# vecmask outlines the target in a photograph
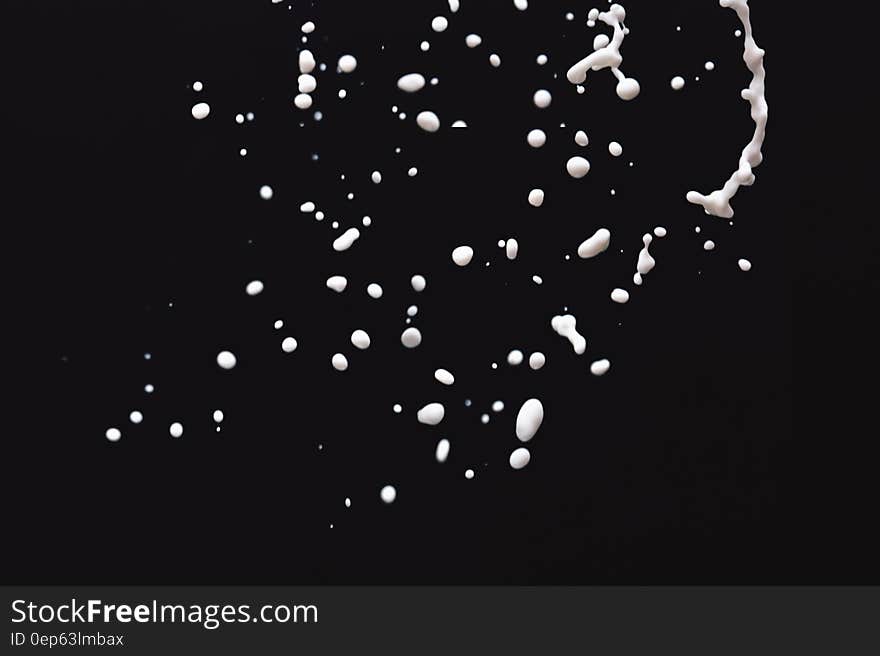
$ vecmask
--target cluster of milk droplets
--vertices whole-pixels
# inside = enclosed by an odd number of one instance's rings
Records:
[[[747,0],[720,0],[721,6],[735,9],[745,32],[744,62],[753,74],[752,84],[741,95],[750,103],[756,131],[740,157],[739,167],[721,189],[704,196],[694,191],[687,193],[687,201],[701,205],[707,213],[727,218],[734,214],[729,202],[740,186],[754,183],[753,168],[760,164],[767,114],[764,86],[763,50],[756,46],[752,33]],[[609,69],[617,80],[616,93],[623,102],[635,99],[641,91],[637,80],[624,74],[621,47],[630,30],[625,26],[626,10],[619,4],[611,4],[607,11],[589,10],[587,24],[590,28],[601,22],[613,29],[610,37],[602,32],[593,39],[593,51],[568,69],[567,78],[582,93],[588,72]],[[530,398],[521,404],[512,430],[520,445],[510,451],[508,461],[511,468],[518,471],[530,464],[531,452],[523,445],[533,440],[544,419],[544,406],[538,398]],[[317,87],[315,57],[309,49],[301,49],[298,59],[299,76],[293,105],[302,110],[312,107],[312,94]],[[579,329],[576,317],[567,312],[550,318],[551,329],[569,342],[576,357],[585,354],[588,342]],[[644,234],[632,283],[639,286],[656,263],[648,249],[654,237],[666,237],[666,227],[659,226]],[[578,246],[576,255],[585,260],[596,258],[610,247],[611,231],[602,226]],[[414,415],[417,422],[430,427],[441,425],[446,415],[445,406],[428,398]],[[416,94],[427,85],[423,73],[410,71],[400,74],[396,87],[407,95]],[[330,248],[339,254],[353,247],[360,237],[360,229],[351,225],[330,243]],[[421,109],[415,116],[415,124],[426,133],[441,131],[442,121],[431,109]],[[591,162],[579,155],[572,155],[564,165],[568,174],[575,179],[588,175]],[[419,328],[410,325],[401,332],[399,342],[404,349],[417,349],[424,339]],[[458,267],[469,267],[475,253],[471,246],[464,243],[453,250],[450,257]],[[355,352],[370,348],[372,339],[364,329],[356,328],[348,339]],[[227,372],[235,368],[238,361],[234,353],[225,349],[216,354],[216,365]],[[326,280],[326,288],[340,295],[350,287],[347,277],[336,273]],[[498,241],[508,260],[516,259],[521,247],[517,239],[510,237]],[[540,149],[547,141],[546,131],[535,127],[526,133],[528,146]],[[443,387],[455,386],[457,378],[451,371],[438,367],[432,377]],[[438,463],[445,463],[452,447],[448,438],[440,438],[433,451]],[[344,373],[350,364],[344,348],[330,356],[330,366]],[[300,211],[321,222],[326,217],[311,199],[300,204]],[[349,54],[338,59],[337,74],[353,73],[358,61]],[[588,367],[593,376],[607,374],[612,363],[606,358],[597,358]],[[549,92],[541,88],[532,94],[532,102],[539,108],[547,108],[553,100]],[[623,305],[630,300],[630,292],[621,286],[611,290],[610,301]],[[291,355],[299,347],[296,338],[288,334],[280,340],[280,351]],[[547,357],[540,351],[531,352],[527,365],[535,371],[545,366]],[[447,31],[450,19],[440,14],[429,23],[436,35]],[[380,499],[388,505],[396,500],[397,488],[387,483],[379,492]],[[540,208],[544,201],[544,191],[536,187],[527,194],[529,205]],[[508,366],[517,367],[526,360],[521,349],[512,349],[506,357]],[[192,116],[199,121],[208,117],[211,108],[202,101],[191,108]],[[427,287],[426,277],[415,273],[409,283],[417,295]],[[259,295],[265,287],[261,280],[252,280],[244,286],[249,296]],[[378,282],[370,282],[364,289],[372,299],[382,298],[383,290]],[[471,33],[464,39],[467,48],[478,48],[484,42],[481,36]],[[575,145],[582,148],[590,143],[585,131],[579,129],[574,136]],[[182,422],[173,422],[168,430],[171,436],[179,439],[184,433]],[[122,431],[113,426],[106,431],[106,438],[113,443],[122,438]],[[607,145],[610,155],[620,157],[624,148],[614,140]],[[271,201],[275,191],[265,184],[259,189],[260,198]],[[133,425],[143,422],[143,414],[135,409],[129,417]],[[408,325],[418,312],[418,306],[410,305],[406,311]],[[225,415],[221,409],[213,413],[218,432]],[[501,65],[501,57],[495,52],[488,57],[493,68]],[[459,0],[447,0],[452,15],[460,10]],[[528,10],[527,0],[513,0],[518,11]],[[310,20],[301,26],[306,36],[316,29]],[[382,182],[382,173],[374,170],[369,177],[377,185]],[[742,271],[749,271],[752,263],[742,258],[737,262]],[[492,403],[492,412],[502,412],[505,404],[499,400]],[[675,77],[671,87],[679,90],[684,84]],[[468,467],[464,478],[473,479],[476,472]],[[361,226],[371,226],[371,217],[363,216]],[[548,61],[546,53],[536,59],[540,66]],[[466,127],[465,121],[457,120],[450,127]],[[194,92],[202,91],[202,82],[193,83]],[[539,286],[544,281],[536,274],[531,280]],[[424,51],[431,47],[426,39],[419,47]],[[704,249],[712,250],[715,243],[707,240]],[[396,403],[392,410],[399,414],[404,409]],[[235,122],[242,123],[246,118],[239,113]],[[276,330],[283,329],[283,320],[275,323]],[[351,498],[345,497],[345,508],[351,507]],[[147,393],[154,392],[151,384],[144,387]],[[417,173],[413,166],[407,174],[411,177]],[[483,424],[489,421],[488,413],[482,415]],[[574,14],[568,13],[565,20],[573,20]],[[715,66],[706,62],[706,71]]]

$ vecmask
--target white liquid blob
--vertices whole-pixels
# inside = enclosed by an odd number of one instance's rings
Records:
[[[608,149],[610,154],[615,157],[619,157],[623,153],[623,149],[620,143],[616,142],[617,141],[613,141],[609,143]]]
[[[379,284],[375,283],[370,283],[367,287],[367,293],[370,297],[374,299],[378,299],[382,297],[383,293],[383,289]]]
[[[411,277],[411,285],[414,291],[418,292],[422,292],[426,287],[426,280],[424,276],[418,274]]]
[[[329,277],[326,282],[326,286],[330,289],[338,293],[342,292],[346,289],[347,285],[347,279],[342,276],[337,275]]]
[[[521,350],[515,349],[510,351],[507,357],[507,361],[509,365],[514,366],[518,366],[523,362],[524,356]]]
[[[282,341],[281,346],[283,352],[287,353],[291,353],[295,351],[298,345],[297,340],[294,338],[289,336]]]
[[[361,232],[356,228],[353,227],[348,229],[339,237],[333,242],[332,246],[335,251],[340,252],[348,250],[359,237]]]
[[[534,437],[541,425],[544,417],[544,409],[541,401],[535,398],[531,398],[524,402],[519,411],[516,420],[516,436],[522,442],[528,442]]]
[[[464,474],[466,479],[470,480],[474,478],[475,474],[474,470],[472,469],[467,469]]]
[[[316,65],[316,62],[312,53],[308,50],[302,50],[299,55],[298,62],[301,73],[311,73],[314,69]]]
[[[445,17],[441,16],[437,16],[432,19],[431,26],[433,31],[440,33],[446,30],[448,26],[448,21]]]
[[[347,370],[348,366],[348,361],[345,355],[341,353],[337,353],[332,356],[331,361],[332,367],[338,371],[343,371]]]
[[[264,289],[264,284],[259,280],[253,280],[247,284],[246,289],[246,293],[250,296],[255,296],[261,293]]]
[[[203,90],[203,83],[200,81],[197,81],[193,82],[192,87],[195,92],[199,92]]]
[[[309,94],[305,93],[301,93],[294,97],[294,103],[297,108],[303,110],[307,109],[311,107],[313,102],[312,98]]]
[[[527,138],[527,142],[531,147],[535,148],[539,148],[543,146],[546,142],[546,135],[544,131],[539,129],[533,129],[528,133]]]
[[[194,105],[191,110],[192,116],[197,120],[201,120],[205,118],[209,115],[210,111],[210,107],[207,103],[201,102]]]
[[[404,347],[409,348],[415,348],[419,346],[422,340],[422,336],[419,330],[414,327],[409,327],[404,330],[401,335],[401,342]]]
[[[576,329],[577,319],[571,314],[561,315],[554,316],[551,321],[551,326],[555,332],[561,336],[566,338],[571,342],[574,352],[579,355],[583,354],[586,349],[586,340]]]
[[[410,167],[407,172],[409,177],[415,177],[418,173],[418,169],[415,167]]]
[[[398,79],[397,84],[398,88],[408,93],[413,93],[418,91],[424,87],[426,82],[424,76],[418,73],[411,73],[402,76]]]
[[[546,108],[550,105],[552,101],[552,97],[549,91],[542,89],[535,92],[533,96],[533,101],[536,107],[541,108]]]
[[[629,293],[625,289],[619,288],[615,288],[611,293],[611,298],[615,303],[624,304],[628,302],[630,297]]]
[[[453,385],[455,380],[453,374],[447,370],[441,368],[434,371],[434,376],[437,381],[443,384],[448,386]]]
[[[224,419],[224,415],[223,411],[218,409],[213,412],[213,418],[214,422],[219,423],[221,423]]]
[[[222,351],[217,354],[216,361],[218,365],[225,370],[231,370],[236,366],[237,360],[235,355],[229,351]]]
[[[260,187],[259,194],[261,198],[265,200],[269,200],[273,197],[274,193],[272,187],[268,185],[264,185]]]
[[[361,350],[368,349],[372,341],[366,331],[358,329],[352,332],[351,338],[350,338],[352,345]]]
[[[357,65],[357,61],[355,57],[347,54],[340,57],[337,64],[339,70],[343,73],[347,74],[352,72],[356,69]]]
[[[610,368],[610,361],[607,359],[601,359],[595,361],[591,363],[590,368],[591,373],[596,376],[601,376],[605,374]]]
[[[390,485],[386,485],[381,489],[380,493],[380,497],[383,502],[387,504],[391,504],[395,501],[397,494],[396,489]]]
[[[420,423],[433,426],[439,424],[443,419],[445,415],[445,409],[443,405],[435,402],[426,405],[417,411],[417,419]]]
[[[530,454],[529,450],[523,447],[521,447],[514,450],[509,457],[509,465],[515,470],[523,469],[530,461]]]
[[[464,245],[455,248],[452,252],[452,259],[456,265],[463,267],[468,265],[472,260],[474,253],[473,249],[469,246]]]
[[[566,169],[570,176],[576,179],[580,179],[587,175],[590,169],[590,164],[588,160],[579,156],[574,156],[569,159],[566,164]]]
[[[656,226],[653,231],[655,236],[656,236],[660,238],[665,237],[667,234],[667,230],[666,228],[661,226]]]
[[[440,127],[440,119],[434,112],[428,111],[422,111],[417,115],[416,120],[417,125],[425,131],[430,133],[437,132]]]
[[[546,54],[539,54],[536,58],[536,63],[541,66],[542,66],[546,64],[548,60],[548,58]]]
[[[105,433],[106,439],[112,442],[116,442],[120,439],[122,435],[120,430],[114,427],[110,427]]]
[[[517,9],[521,11],[525,11],[528,7],[528,0],[514,0],[514,5]]]
[[[706,61],[704,65],[704,67],[706,71],[710,71],[714,70],[715,66],[714,62],[710,61]]]
[[[447,459],[449,454],[450,448],[450,444],[449,440],[444,438],[438,441],[435,451],[435,457],[438,463],[444,463]]]
[[[139,411],[135,410],[130,413],[129,418],[132,424],[140,424],[143,420],[143,414]]]
[[[530,355],[529,360],[529,365],[532,370],[539,370],[545,365],[546,361],[546,357],[543,353],[539,352],[535,352]]]
[[[715,249],[715,245],[714,241],[710,240],[706,240],[703,245],[703,249],[706,251],[711,251]]]
[[[589,140],[587,134],[582,130],[576,132],[574,139],[576,144],[582,147],[588,146]]]
[[[504,407],[505,407],[503,401],[500,400],[496,400],[492,405],[492,410],[497,413],[503,411]]]
[[[506,241],[505,248],[506,255],[509,260],[513,260],[517,257],[518,251],[518,242],[515,238],[511,238]]]
[[[748,272],[753,267],[750,261],[746,259],[739,259],[738,264],[739,268],[744,272]]]
[[[170,435],[175,438],[180,438],[183,434],[183,425],[179,422],[175,422],[170,425],[169,430]]]
[[[685,85],[685,81],[683,77],[679,76],[676,76],[671,79],[670,85],[673,90],[681,90]]]
[[[315,29],[315,23],[311,21],[308,21],[301,25],[301,31],[306,34],[312,33]]]
[[[371,180],[374,184],[378,184],[382,182],[382,177],[381,172],[377,171],[373,171],[371,175]]]
[[[579,257],[585,259],[592,258],[608,249],[610,244],[611,234],[609,230],[605,228],[600,228],[594,234],[579,245],[577,252]]]
[[[531,190],[528,195],[528,203],[534,207],[539,207],[543,204],[545,196],[543,190],[535,188]]]
[[[490,65],[496,68],[500,67],[501,63],[501,59],[499,55],[492,53],[489,58]]]
[[[308,201],[300,205],[300,211],[303,213],[309,213],[314,212],[316,207],[314,202]]]
[[[298,78],[298,91],[303,94],[308,94],[312,92],[316,89],[317,83],[315,77],[310,74],[301,74]]]
[[[479,35],[475,34],[470,34],[466,37],[465,41],[468,48],[476,48],[482,43],[482,39]]]

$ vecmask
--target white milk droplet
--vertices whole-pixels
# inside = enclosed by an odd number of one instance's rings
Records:
[[[680,90],[685,86],[685,81],[683,77],[679,76],[676,76],[671,79],[670,85],[673,90]]]
[[[416,120],[417,125],[425,131],[430,133],[437,132],[440,127],[440,119],[434,112],[428,111],[422,111],[417,115]]]
[[[273,197],[274,193],[272,187],[268,185],[264,185],[260,187],[259,194],[261,198],[265,200],[269,200]]]
[[[524,356],[521,350],[515,349],[510,351],[507,357],[507,361],[509,365],[514,366],[518,366],[523,362]]]
[[[586,339],[576,331],[577,319],[571,314],[561,315],[554,316],[551,321],[551,326],[557,334],[568,339],[571,343],[576,354],[580,355],[584,353],[586,349]]]
[[[420,345],[422,338],[420,331],[414,327],[409,327],[402,332],[401,337],[401,343],[407,348],[414,348]]]
[[[348,366],[348,361],[345,355],[341,353],[337,353],[332,356],[331,363],[334,369],[338,371],[343,371],[347,370]]]
[[[714,62],[710,61],[706,61],[704,65],[705,70],[710,71],[714,70],[715,66]]]
[[[528,133],[527,138],[527,143],[534,148],[539,148],[543,146],[546,142],[546,135],[544,131],[539,129],[533,129]]]
[[[213,420],[217,423],[221,423],[224,419],[224,415],[223,411],[218,409],[213,412]]]
[[[595,361],[591,363],[590,368],[591,373],[596,376],[601,376],[605,374],[610,368],[610,361],[607,359],[601,359]]]
[[[455,264],[461,267],[468,265],[471,262],[474,252],[472,248],[468,246],[459,246],[452,251],[452,258]]]
[[[203,90],[203,83],[200,81],[197,81],[193,82],[192,87],[195,92],[199,92]]]
[[[350,248],[360,235],[360,231],[356,228],[353,227],[348,229],[339,237],[333,242],[332,246],[335,251],[340,252],[344,251]]]
[[[417,411],[417,418],[420,423],[433,426],[439,424],[443,419],[445,415],[445,409],[443,405],[435,402],[426,405]]]
[[[370,283],[367,288],[367,292],[370,297],[374,299],[378,299],[382,297],[383,293],[383,289],[379,284],[375,283]]]
[[[546,108],[550,105],[552,101],[552,97],[549,91],[544,89],[540,89],[534,93],[533,97],[533,101],[536,107],[541,108]]]
[[[654,228],[654,235],[660,238],[664,237],[667,235],[667,231],[666,227],[658,226]]]
[[[406,92],[411,93],[417,92],[424,87],[426,82],[424,76],[418,73],[411,73],[404,75],[398,79],[397,84],[398,88]]]
[[[339,293],[343,292],[346,288],[347,284],[347,280],[344,276],[335,275],[328,278],[326,282],[326,286],[330,289]]]
[[[210,111],[210,107],[206,102],[201,102],[194,105],[191,110],[192,115],[194,119],[200,120],[204,119],[209,115]]]
[[[220,351],[216,358],[217,363],[223,370],[230,370],[236,366],[237,360],[234,354],[229,351]]]
[[[501,59],[499,55],[498,55],[494,53],[490,55],[489,60],[490,64],[494,67],[500,67],[501,63]]]
[[[140,424],[143,420],[143,414],[139,411],[135,410],[130,413],[129,418],[132,424]]]
[[[610,154],[615,157],[619,157],[623,153],[623,149],[620,143],[616,142],[617,141],[613,141],[609,143],[608,149]]]
[[[436,460],[440,463],[444,463],[447,459],[449,454],[450,448],[450,444],[449,440],[444,438],[440,440],[437,444],[435,451],[435,456]]]
[[[434,376],[437,381],[445,385],[450,385],[454,384],[454,377],[452,373],[445,369],[440,368],[435,371]]]
[[[170,435],[175,438],[180,438],[183,434],[183,425],[179,422],[175,422],[170,425],[169,430]]]
[[[316,89],[317,83],[315,77],[310,74],[303,73],[298,78],[298,91],[303,94],[308,94],[312,92]]]
[[[392,485],[386,485],[381,489],[380,493],[380,497],[383,502],[387,504],[392,504],[395,500],[397,495],[396,490]]]
[[[710,240],[706,240],[703,245],[703,250],[708,251],[714,250],[715,246],[715,245],[714,241]]]
[[[473,469],[467,469],[465,472],[465,478],[469,480],[473,479],[475,475],[475,473]]]
[[[752,266],[750,261],[746,259],[739,259],[738,264],[739,268],[744,272],[749,272]]]
[[[340,57],[337,65],[339,69],[342,73],[351,73],[356,69],[357,65],[357,61],[355,57],[347,54]]]
[[[577,179],[583,178],[590,171],[590,165],[588,160],[580,156],[573,156],[566,162],[566,169],[570,176]]]
[[[422,292],[426,287],[426,280],[424,276],[418,274],[411,277],[411,285],[414,291],[418,292]]]
[[[300,52],[298,61],[301,74],[302,73],[310,73],[315,69],[316,62],[312,53],[308,50],[304,50]]]
[[[315,29],[315,23],[311,21],[308,21],[301,25],[301,31],[306,34],[312,33]]]
[[[589,141],[587,134],[582,130],[578,130],[575,135],[575,143],[580,146],[584,147],[588,145]]]
[[[627,303],[630,297],[629,293],[625,289],[619,288],[615,288],[611,293],[611,298],[614,302],[618,303],[623,304]]]
[[[544,366],[546,362],[546,358],[544,354],[540,352],[535,352],[530,355],[529,360],[529,365],[532,370],[539,370]]]
[[[509,463],[512,468],[517,470],[523,469],[530,461],[530,454],[529,450],[523,447],[521,447],[514,450],[509,457]]]
[[[492,405],[492,409],[495,413],[503,411],[504,407],[505,407],[503,401],[499,400],[496,400]]]
[[[515,238],[511,238],[506,241],[505,249],[507,258],[510,260],[514,260],[517,256],[518,252],[518,242]]]
[[[294,97],[294,103],[297,108],[303,110],[310,108],[313,102],[312,98],[309,94],[305,93],[301,93]]]
[[[112,442],[116,442],[120,439],[122,435],[120,430],[116,428],[112,427],[105,432],[106,439]]]
[[[521,11],[525,11],[527,9],[528,5],[528,0],[514,0],[514,5],[517,9]]]
[[[593,52],[572,66],[567,72],[567,79],[573,84],[580,85],[585,82],[588,70],[597,71],[609,67],[617,79],[616,94],[623,100],[631,100],[638,96],[640,90],[639,83],[633,78],[627,78],[620,68],[623,62],[623,58],[620,52],[620,48],[628,31],[623,26],[626,11],[620,4],[612,4],[607,12],[599,12],[591,21],[599,20],[613,28],[613,35],[609,42]],[[593,43],[596,45],[606,43],[603,39]],[[590,16],[594,15],[591,9]]]
[[[548,58],[546,54],[539,54],[536,58],[536,63],[541,66],[542,66],[546,64],[548,60]]]
[[[448,26],[448,21],[445,17],[441,16],[437,16],[432,19],[431,26],[434,32],[440,33],[446,30]]]
[[[531,398],[524,402],[519,411],[516,420],[516,436],[522,442],[527,442],[532,439],[540,427],[544,417],[544,409],[541,401],[535,398]]]
[[[351,334],[351,343],[357,348],[363,350],[368,348],[371,344],[371,340],[367,332],[358,328]]]
[[[308,201],[300,205],[300,211],[304,213],[309,213],[314,212],[316,207],[314,202]]]
[[[298,344],[296,339],[292,337],[286,337],[282,342],[281,346],[282,350],[286,353],[290,353],[296,350]]]
[[[577,251],[579,256],[584,259],[592,258],[606,250],[610,243],[611,234],[609,230],[605,228],[600,228],[589,238],[580,244]]]
[[[545,195],[542,189],[536,189],[531,190],[528,195],[528,203],[534,207],[539,207],[543,204]]]
[[[264,284],[259,280],[253,280],[247,284],[246,289],[246,293],[250,296],[255,296],[261,293],[264,289]]]
[[[476,34],[468,34],[465,40],[467,47],[471,48],[475,48],[479,46],[482,42],[482,38]]]

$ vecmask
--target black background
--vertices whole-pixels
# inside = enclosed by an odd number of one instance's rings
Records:
[[[642,83],[638,100],[621,103],[608,70],[590,74],[587,94],[577,96],[563,72],[592,48],[584,8],[538,2],[521,14],[508,2],[466,3],[441,36],[429,28],[446,3],[294,3],[293,10],[266,2],[26,3],[7,22],[12,99],[5,124],[21,178],[8,180],[10,288],[26,297],[14,323],[30,338],[11,346],[28,364],[10,401],[27,417],[6,439],[6,578],[22,582],[567,583],[830,581],[877,575],[867,542],[836,533],[871,523],[855,504],[868,500],[871,478],[830,469],[804,471],[808,436],[821,435],[826,456],[840,451],[856,420],[820,392],[833,376],[857,365],[845,351],[867,325],[848,319],[845,342],[826,333],[861,298],[850,282],[864,277],[868,261],[834,242],[843,205],[816,197],[822,188],[868,188],[857,160],[822,157],[830,141],[859,142],[846,123],[835,136],[800,98],[827,71],[801,65],[779,3],[752,3],[757,42],[766,50],[770,128],[756,184],[736,195],[733,227],[683,201],[688,188],[710,191],[728,177],[753,128],[738,90],[747,84],[735,14],[710,2],[629,3],[623,69]],[[317,75],[320,122],[293,108],[302,22],[318,23],[307,45],[330,70]],[[543,399],[547,414],[525,471],[508,467],[516,408],[532,395]],[[642,233],[659,224],[670,231],[651,248],[659,264],[639,290],[629,285]],[[590,345],[579,359],[548,324],[567,305]],[[595,261],[562,260],[601,225],[614,233],[613,248]],[[355,226],[366,213],[374,220],[350,252],[333,253],[330,220]],[[440,84],[408,97],[393,86],[398,76],[412,70],[439,77]],[[398,345],[409,304],[416,304],[424,343],[412,352]],[[549,364],[539,372],[503,363],[510,348],[545,351]],[[414,411],[428,401],[444,401],[448,418],[436,429],[417,424]],[[424,108],[438,112],[445,126],[439,134],[423,134],[411,119]],[[578,152],[594,165],[583,181],[568,179],[563,162]],[[467,270],[454,267],[448,253],[463,242],[478,253]],[[358,56],[359,68],[349,76],[334,73],[336,59],[347,51]],[[516,235],[522,255],[507,263],[495,241]],[[358,327],[374,337],[370,350],[355,353],[347,338]],[[218,370],[213,357],[227,347],[240,359],[232,373]],[[527,130],[541,126],[549,144],[537,152],[524,144]],[[615,307],[606,296],[618,284],[634,291],[630,304]],[[437,366],[453,370],[458,382],[442,390],[430,375]],[[453,442],[448,463],[434,463],[434,444],[443,435]],[[530,95],[543,86],[554,92],[550,109],[536,110]],[[610,374],[595,379],[586,368],[598,356],[612,359]],[[298,212],[311,199],[329,215],[321,224]],[[543,208],[530,208],[524,198],[534,185],[548,192]],[[856,89],[840,82],[853,113],[866,112]],[[193,121],[189,107],[202,99],[212,106],[208,120]],[[323,287],[333,273],[350,278],[342,296]],[[328,362],[335,351],[347,352],[351,367],[340,374]],[[387,482],[397,486],[398,501],[386,507],[377,492]],[[846,234],[871,249],[873,224]],[[851,482],[858,486],[843,507],[829,499]],[[282,354],[278,344],[289,333],[300,341],[295,354]],[[243,286],[258,277],[266,292],[250,299]],[[808,497],[794,482],[800,472],[814,476]],[[429,279],[422,295],[408,287],[414,272]],[[818,94],[811,104],[827,114],[839,108]],[[590,135],[582,154],[571,137],[580,128]],[[378,302],[364,292],[374,280],[386,289]],[[689,80],[681,93],[668,89],[675,73]],[[218,435],[210,414],[217,407],[227,416]],[[793,422],[794,383],[806,387]],[[103,438],[109,425],[124,431],[116,445]],[[605,146],[615,138],[625,155],[612,159]],[[463,45],[470,31],[483,36],[479,49]],[[185,425],[183,439],[168,437],[169,423]],[[835,304],[817,312],[821,292],[830,292]],[[276,190],[270,203],[256,194],[263,183]],[[127,423],[132,408],[144,411],[143,425]],[[250,111],[256,120],[237,126],[233,116]],[[747,275],[735,266],[741,256],[755,264]],[[487,410],[496,398],[507,404],[503,414]],[[502,68],[489,67],[488,53],[500,53]],[[468,121],[468,130],[447,129],[457,117]],[[368,181],[373,168],[384,172],[382,185]],[[390,110],[397,103],[409,116],[402,122]]]

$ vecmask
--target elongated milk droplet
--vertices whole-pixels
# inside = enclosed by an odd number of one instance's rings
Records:
[[[611,293],[611,299],[616,303],[622,304],[627,303],[630,297],[629,293],[625,289],[619,288],[615,288]]]
[[[514,450],[509,457],[509,463],[512,468],[517,470],[523,469],[530,461],[530,454],[529,450],[523,447],[521,447]]]
[[[205,118],[209,115],[210,111],[210,107],[206,102],[201,102],[194,105],[191,110],[192,116],[197,120],[201,120]]]
[[[413,93],[418,91],[424,87],[426,83],[424,76],[418,73],[411,73],[404,75],[398,79],[397,84],[398,88],[408,93]]]
[[[352,227],[347,230],[333,242],[332,246],[335,251],[340,252],[344,251],[350,248],[360,235],[360,231],[356,228]]]
[[[440,440],[437,444],[435,451],[435,456],[436,460],[440,463],[444,463],[447,459],[449,454],[450,448],[450,444],[449,440],[444,438]]]
[[[434,376],[437,381],[443,384],[448,386],[454,384],[454,377],[452,373],[445,369],[440,368],[435,371]]]
[[[592,258],[606,250],[610,243],[611,234],[609,230],[605,228],[600,228],[589,238],[580,244],[577,251],[579,256],[584,259]]]
[[[523,442],[528,442],[534,437],[541,425],[544,417],[544,409],[540,400],[533,398],[524,402],[519,411],[516,420],[516,435],[519,440]]]
[[[605,374],[610,368],[610,361],[607,359],[601,359],[591,363],[590,368],[591,373],[596,376],[601,376]]]
[[[551,326],[559,335],[568,339],[571,343],[576,354],[580,355],[584,353],[586,349],[586,339],[576,331],[577,320],[573,315],[568,314],[561,316],[554,316],[551,321]]]

